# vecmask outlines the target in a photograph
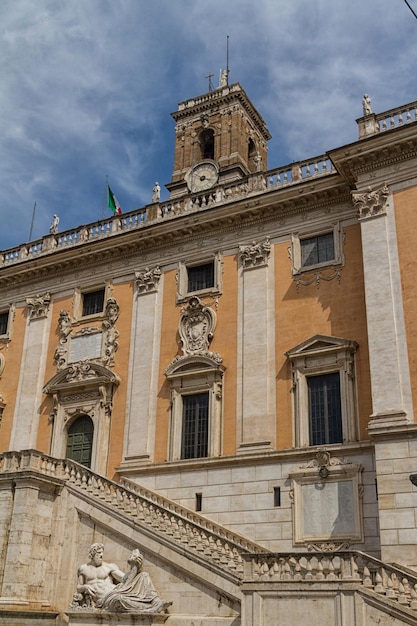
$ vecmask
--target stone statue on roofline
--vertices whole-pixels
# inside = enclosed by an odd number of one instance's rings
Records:
[[[161,190],[158,181],[156,181],[154,186],[153,188],[152,203],[159,202],[160,198],[160,192]]]
[[[53,219],[50,226],[50,234],[57,234],[58,232],[59,218],[55,213],[53,216]]]
[[[363,115],[365,116],[370,115],[374,112],[372,110],[371,100],[368,94],[364,94],[362,101],[363,109]]]

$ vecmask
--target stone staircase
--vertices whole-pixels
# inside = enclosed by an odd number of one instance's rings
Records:
[[[251,626],[269,626],[269,615],[280,614],[280,626],[296,623],[297,617],[288,612],[288,605],[284,601],[292,598],[291,610],[297,611],[304,601],[309,612],[308,603],[315,601],[314,605],[319,613],[314,623],[327,623],[333,607],[340,601],[343,623],[350,623],[355,626],[370,623],[385,625],[417,624],[417,573],[401,565],[384,563],[376,558],[358,551],[270,553],[261,546],[156,493],[126,479],[120,484],[99,475],[71,460],[54,458],[34,450],[19,451],[0,454],[0,479],[4,491],[7,481],[15,487],[35,481],[55,485],[55,489],[64,490],[79,513],[121,536],[129,536],[130,540],[149,546],[153,542],[153,555],[163,551],[169,562],[181,572],[192,571],[199,582],[207,580],[207,584],[221,594],[223,588],[232,605],[241,607],[241,618],[219,618],[216,624]],[[17,616],[11,609],[6,614],[0,605],[0,623],[10,625]],[[192,624],[192,619],[170,615],[167,625]],[[356,614],[358,601],[361,605],[365,621],[357,621]],[[36,623],[48,623],[52,613],[47,611],[43,620],[38,616]],[[76,623],[76,615],[69,615],[69,623]],[[67,613],[66,605],[57,609]],[[324,615],[319,619],[320,609]]]

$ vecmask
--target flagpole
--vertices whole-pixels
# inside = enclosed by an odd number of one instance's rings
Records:
[[[31,226],[29,236],[29,242],[31,241],[33,229],[35,216],[36,206],[36,202],[35,200],[33,208]]]
[[[108,194],[108,175],[106,175],[106,179],[104,193],[102,211],[102,221],[104,221],[104,217],[107,200]]]

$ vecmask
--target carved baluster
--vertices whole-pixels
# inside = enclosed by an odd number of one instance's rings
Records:
[[[216,560],[214,561],[219,562],[221,559],[221,553],[222,547],[221,542],[218,538],[214,543],[215,543],[215,550],[213,553],[213,560]]]
[[[409,603],[410,603],[411,597],[411,590],[412,588],[407,578],[403,578],[402,582],[404,587],[404,592],[407,598],[408,602]]]
[[[316,572],[316,580],[322,580],[325,578],[323,565],[322,563],[322,559],[320,558],[318,558],[318,560]]]
[[[166,534],[170,536],[171,536],[173,535],[173,531],[170,517],[166,511],[164,513],[163,525],[163,529]]]
[[[206,553],[211,559],[216,560],[217,560],[217,550],[215,542],[211,533],[208,537],[207,545],[206,549]]]
[[[360,580],[361,578],[359,571],[359,567],[357,562],[354,556],[352,558],[351,564],[352,562],[352,578],[356,580]]]
[[[395,128],[395,121],[394,117],[391,117],[390,120],[390,128],[392,128],[390,129]]]
[[[87,472],[83,471],[81,475],[81,483],[80,485],[82,489],[86,489],[88,484],[88,476]]]
[[[307,557],[306,570],[305,580],[312,580],[313,578],[312,567],[311,558],[309,557]]]
[[[172,516],[171,519],[171,524],[173,531],[173,538],[177,541],[179,541],[181,537],[178,520],[175,516]]]
[[[196,550],[199,552],[204,552],[204,533],[200,532],[199,532],[197,528],[194,528],[194,532],[196,537]]]
[[[273,566],[272,570],[273,570],[272,576],[275,578],[280,578],[280,569],[279,564],[276,559],[274,559]]]
[[[328,573],[326,579],[332,581],[337,580],[338,578],[335,572],[335,568],[333,563],[333,559],[331,557],[329,560],[328,569]]]
[[[133,494],[129,494],[128,497],[127,512],[130,514],[128,515],[134,516],[136,513],[135,498]]]
[[[263,561],[262,566],[262,577],[267,577],[269,574],[269,568],[268,563],[266,557]]]
[[[376,572],[375,579],[375,585],[374,589],[376,592],[381,594],[384,593],[383,580],[382,576],[379,570]]]
[[[81,473],[79,469],[77,467],[75,474],[75,480],[74,484],[78,486],[81,485]]]
[[[113,503],[114,493],[110,484],[106,482],[104,482],[104,492],[105,496],[104,497],[105,501],[112,504]]]
[[[386,597],[393,598],[397,597],[393,588],[393,583],[391,575],[388,575],[387,584]]]
[[[70,471],[70,475],[69,479],[71,483],[75,483],[76,477],[75,467],[72,465],[71,464]]]
[[[229,549],[229,556],[228,565],[229,569],[235,570],[236,568],[236,558],[237,552],[235,548],[231,549]]]
[[[294,573],[294,580],[303,580],[303,573],[302,573],[300,560],[298,557],[294,557],[295,562]]]
[[[374,587],[373,586],[369,568],[366,566],[364,566],[363,571],[363,585],[368,588]]]
[[[399,581],[398,596],[398,600],[399,604],[406,605],[410,604],[409,603],[409,599],[406,594],[406,587],[408,587],[408,581],[405,577],[402,581]],[[404,584],[404,580],[405,582],[407,584]]]
[[[417,610],[417,584],[413,586],[415,587],[411,587],[410,592],[410,608],[414,610]]]
[[[235,570],[239,573],[243,573],[244,567],[244,563],[241,555],[236,549],[235,560]]]
[[[284,564],[284,573],[282,579],[285,580],[291,580],[291,569],[288,560],[286,560]]]
[[[178,525],[178,529],[179,539],[182,543],[187,544],[192,543],[193,537],[193,530],[188,524],[184,525],[183,521],[179,518]]]
[[[220,563],[224,565],[228,564],[227,563],[227,557],[225,544],[222,543],[221,545],[220,556]],[[260,569],[261,572],[262,568],[262,566]]]
[[[192,529],[192,534],[195,541],[194,545],[196,550],[200,552],[204,552],[205,551],[206,541],[206,534],[203,530],[198,527],[200,526],[194,526],[193,524]]]
[[[157,510],[155,506],[151,501],[149,504],[148,502],[147,510],[146,523],[151,524],[149,525],[153,526],[157,527]]]
[[[88,476],[87,482],[86,489],[89,493],[94,493],[95,491],[95,478],[93,474],[89,473]]]
[[[402,111],[399,115],[398,121],[398,125],[400,126],[403,125],[404,121],[403,123],[403,114]]]

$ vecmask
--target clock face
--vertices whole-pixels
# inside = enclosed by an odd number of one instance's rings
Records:
[[[218,169],[215,163],[208,161],[200,163],[189,171],[186,178],[189,190],[193,193],[209,189],[216,184],[218,177]]]

